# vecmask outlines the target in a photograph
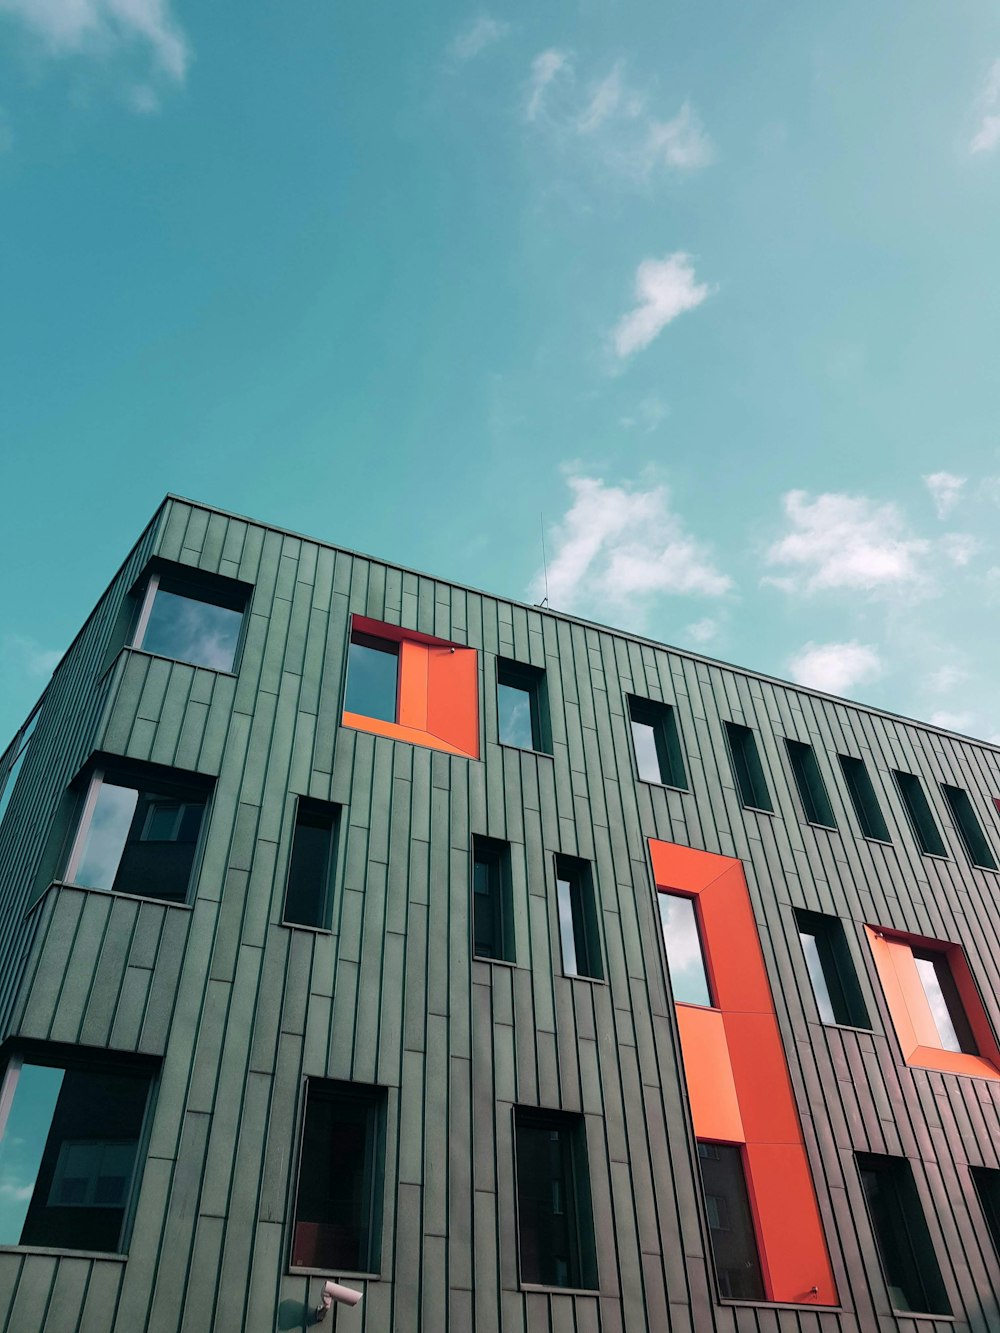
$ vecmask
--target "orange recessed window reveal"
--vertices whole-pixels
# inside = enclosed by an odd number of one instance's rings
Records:
[[[838,1296],[743,866],[735,859],[652,839],[649,843],[668,970],[673,991],[690,1112],[699,1151],[719,1294],[724,1299],[765,1299],[772,1302],[836,1306]],[[759,1260],[759,1273],[753,1281],[733,1278],[730,1237],[719,1221],[719,1194],[726,1181],[711,1183],[722,1167],[711,1165],[716,1158],[745,1180],[745,1194],[752,1218],[753,1237],[744,1236],[741,1265]]]
[[[865,926],[866,931],[904,1061],[911,1066],[1000,1080],[1000,1050],[964,953],[960,945],[878,927]]]
[[[479,695],[477,651],[420,633],[355,615],[352,620],[342,724],[347,727],[474,759],[479,758]]]

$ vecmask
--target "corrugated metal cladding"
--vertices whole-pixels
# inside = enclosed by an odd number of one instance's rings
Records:
[[[289,1272],[290,1229],[305,1076],[378,1083],[388,1090],[381,1275],[355,1310],[334,1311],[326,1327],[392,1333],[597,1333],[1000,1329],[1000,1269],[969,1176],[969,1165],[1000,1168],[1000,1083],[905,1066],[862,929],[865,922],[962,944],[994,1028],[1000,1028],[999,877],[969,866],[937,784],[966,788],[1000,860],[992,798],[1000,794],[996,749],[541,610],[483,595],[173,498],[161,508],[56,672],[7,816],[3,852],[0,1013],[7,1036],[144,1053],[159,1060],[157,1095],[127,1260],[16,1249],[0,1251],[0,1329],[5,1333],[261,1333],[301,1327],[322,1282]],[[747,878],[841,1306],[827,1310],[717,1300],[648,851],[649,837],[741,859]],[[68,783],[95,750],[197,772],[216,779],[200,869],[190,907],[50,884]],[[350,616],[355,613],[479,649],[483,748],[478,762],[339,726]],[[512,1105],[570,1109],[586,1116],[600,1294],[582,1295],[520,1289],[517,1270]],[[135,580],[152,556],[254,585],[238,675],[215,673],[124,648],[123,608]],[[909,1158],[955,1319],[894,1316],[876,1256],[854,1155],[860,1151]],[[331,933],[280,924],[295,794],[344,805]],[[874,1031],[821,1025],[792,913],[797,907],[842,917]],[[470,846],[473,833],[511,842],[516,967],[472,960],[470,946]],[[590,860],[599,910],[604,982],[562,975],[552,854]],[[546,669],[553,756],[499,746],[494,667],[498,656]],[[626,709],[627,694],[675,704],[691,791],[677,791],[637,781]],[[776,813],[744,810],[735,791],[722,722],[755,728]],[[806,825],[794,788],[783,737],[816,748],[840,831]],[[864,757],[890,827],[891,846],[861,839],[836,754]],[[919,855],[889,770],[921,774],[951,859]]]

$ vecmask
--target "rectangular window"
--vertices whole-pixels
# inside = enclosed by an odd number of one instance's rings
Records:
[[[797,909],[795,913],[801,942],[821,1021],[826,1024],[836,1024],[869,1029],[870,1021],[861,993],[842,922],[837,918]]]
[[[662,891],[656,893],[674,1001],[710,1007],[713,1002],[702,945],[695,897]]]
[[[588,862],[570,856],[556,856],[557,902],[564,973],[569,976],[580,976],[593,979],[603,979],[595,897],[591,868]]]
[[[631,729],[639,776],[642,781],[686,789],[687,783],[675,712],[670,705],[630,696],[628,700]]]
[[[336,858],[336,839],[339,815],[339,806],[299,796],[297,803],[284,906],[283,919],[285,923],[328,929],[331,922],[332,884]]]
[[[979,822],[967,792],[963,789],[941,783],[941,789],[950,810],[955,827],[960,836],[970,862],[976,866],[993,870],[997,870],[997,864]]]
[[[111,1059],[78,1064],[44,1063],[36,1056],[12,1059],[7,1069],[0,1104],[6,1111],[0,1142],[0,1245],[23,1245],[117,1253],[123,1250],[127,1219],[138,1174],[139,1150],[151,1082],[149,1073]]]
[[[299,1167],[292,1255],[292,1266],[338,1272],[377,1273],[380,1263],[380,1211],[377,1204],[382,1192],[384,1117],[384,1093],[380,1088],[311,1079],[307,1082],[305,1118]]]
[[[395,723],[397,717],[399,646],[397,642],[355,631],[351,636],[348,659],[345,711],[367,717]]]
[[[39,704],[17,734],[0,761],[0,824],[8,807],[32,736],[40,715],[41,705]]]
[[[157,774],[148,776],[139,767],[119,770],[96,770],[92,774],[64,876],[67,883],[183,903],[187,896],[208,797],[208,785],[186,774],[183,782]]]
[[[947,852],[919,779],[914,775],[899,771],[893,770],[893,776],[919,847],[923,854],[947,857]]]
[[[765,1294],[756,1237],[747,1189],[742,1149],[738,1145],[698,1142],[698,1151],[714,1264],[720,1295],[724,1299],[764,1301]]]
[[[806,819],[809,823],[829,828],[836,828],[836,821],[813,747],[805,743],[786,738],[785,743],[797,789]]]
[[[586,1156],[584,1117],[517,1106],[515,1110],[515,1138],[520,1275],[521,1283],[565,1288],[597,1289],[592,1212]]]
[[[147,581],[133,637],[133,646],[147,652],[190,664],[225,672],[234,671],[249,591],[246,585],[221,578],[201,579],[154,570]]]
[[[989,1233],[998,1255],[1000,1257],[1000,1170],[980,1167],[971,1167],[970,1171],[984,1215]]]
[[[544,671],[524,664],[498,658],[497,667],[497,694],[499,739],[501,744],[551,754],[547,712],[544,696]]]
[[[863,760],[852,756],[838,755],[839,761],[850,798],[863,836],[877,841],[891,842],[890,835],[875,793],[873,785]]]
[[[931,1015],[940,1038],[940,1049],[978,1055],[978,1048],[958,992],[947,956],[942,951],[915,949],[912,953],[918,977],[931,1011]]]
[[[476,957],[513,962],[515,958],[511,901],[510,857],[509,844],[475,834],[473,841],[473,881],[472,886],[473,952]]]
[[[951,1310],[909,1163],[906,1159],[871,1154],[857,1154],[857,1160],[875,1239],[893,1308],[898,1311],[949,1315]]]
[[[754,733],[749,727],[726,721],[725,726],[732,762],[734,775],[742,804],[748,807],[773,813],[773,808],[760,759]]]

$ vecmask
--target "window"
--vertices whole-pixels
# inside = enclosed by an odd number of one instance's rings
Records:
[[[345,711],[394,723],[397,718],[399,644],[355,631],[351,637],[349,651]]]
[[[20,729],[0,761],[0,823],[5,815],[26,755],[29,743],[39,719],[41,705],[38,705],[30,717]]]
[[[936,1044],[944,1050],[977,1054],[978,1048],[957,990],[952,972],[945,954],[939,951],[913,949],[912,954],[918,978],[923,989],[939,1039]]]
[[[548,719],[544,699],[544,672],[538,668],[499,658],[497,665],[497,693],[499,740],[503,744],[523,749],[551,753],[551,748],[548,729]]]
[[[979,822],[967,792],[962,789],[941,783],[941,789],[949,807],[955,827],[960,836],[970,862],[976,866],[993,870],[997,870],[997,864]]]
[[[785,743],[797,789],[806,819],[809,823],[835,829],[836,821],[813,747],[807,744],[786,738]]]
[[[723,1299],[765,1300],[765,1293],[756,1238],[745,1178],[742,1149],[738,1145],[698,1142],[698,1151],[714,1264],[720,1294]]]
[[[970,1171],[986,1221],[988,1230],[995,1248],[1000,1257],[1000,1170],[980,1167],[971,1167]]]
[[[42,1246],[60,1249],[121,1252],[133,1190],[137,1183],[139,1150],[151,1081],[148,1071],[113,1060],[68,1064],[44,1062],[44,1056],[12,1058],[6,1073],[0,1105],[8,1108],[0,1142],[0,1244]]]
[[[82,886],[181,902],[187,897],[208,795],[208,785],[186,775],[184,783],[137,769],[110,770],[96,769],[91,776],[80,820],[63,877],[68,882]]]
[[[384,1119],[384,1094],[379,1088],[311,1079],[307,1083],[305,1119],[299,1168],[292,1255],[292,1266],[341,1272],[377,1272],[380,1264],[380,1215],[378,1205],[382,1190]]]
[[[730,750],[734,774],[741,801],[744,806],[771,812],[773,808],[759,756],[754,733],[750,728],[731,722],[725,722],[725,728]]]
[[[665,704],[629,696],[628,703],[632,735],[639,776],[642,781],[686,789],[687,781],[674,708]]]
[[[877,1247],[893,1308],[899,1311],[949,1315],[951,1309],[933,1248],[909,1162],[905,1159],[871,1154],[858,1154],[858,1166]]]
[[[331,898],[333,874],[336,861],[336,839],[340,807],[299,796],[296,806],[296,813],[287,881],[283,917],[284,923],[329,929],[331,915]]]
[[[878,802],[873,785],[863,760],[852,756],[838,755],[839,760],[849,795],[863,836],[877,841],[890,842],[890,835]]]
[[[522,1283],[554,1287],[597,1289],[591,1200],[586,1159],[584,1120],[582,1116],[515,1107],[515,1138],[520,1276]]]
[[[870,1020],[861,995],[843,926],[838,918],[796,909],[795,914],[801,942],[821,1021],[825,1024],[837,1024],[870,1029]]]
[[[591,868],[588,862],[570,856],[556,856],[557,903],[564,974],[603,980],[596,906]]]
[[[147,580],[132,645],[150,653],[222,672],[234,671],[249,592],[247,585],[220,578],[199,578],[154,569]]]
[[[704,1006],[712,1006],[713,1002],[702,945],[695,897],[660,890],[657,894],[658,906],[674,1001]]]
[[[919,847],[923,854],[945,857],[947,852],[919,779],[911,774],[893,770],[893,775]]]
[[[472,890],[473,952],[476,957],[513,962],[515,956],[514,949],[510,870],[510,851],[508,843],[476,835],[473,839],[473,875]]]

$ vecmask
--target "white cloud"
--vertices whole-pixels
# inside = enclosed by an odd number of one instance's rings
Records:
[[[589,103],[577,120],[577,128],[581,134],[591,134],[607,121],[621,107],[624,91],[622,76],[623,63],[619,61],[612,68],[609,74],[596,85]]]
[[[555,49],[550,49],[538,55],[533,62],[524,117],[529,121],[535,121],[542,110],[547,91],[552,83],[562,71],[569,69],[569,54]]]
[[[486,14],[482,14],[456,35],[448,47],[448,53],[451,58],[462,62],[472,59],[488,47],[503,38],[509,31],[509,25]]]
[[[980,549],[980,542],[970,534],[962,533],[952,533],[944,536],[940,539],[940,546],[943,556],[956,566],[962,567],[968,564],[972,558]]]
[[[707,617],[694,622],[686,627],[684,631],[684,637],[692,642],[703,645],[714,639],[718,632],[718,622],[711,618]]]
[[[967,712],[957,712],[943,710],[932,713],[929,720],[931,725],[948,730],[960,732],[969,732],[974,724],[974,715]]]
[[[655,430],[669,414],[670,409],[657,394],[650,394],[641,399],[629,414],[620,418],[620,424],[627,429],[636,429],[648,434]]]
[[[138,42],[147,47],[159,71],[177,84],[183,82],[190,57],[190,49],[185,35],[170,12],[169,0],[0,0],[0,15],[6,14],[21,21],[39,38],[48,52],[55,57],[82,54],[104,54],[118,47]]]
[[[709,549],[686,532],[681,518],[671,508],[668,490],[659,484],[645,490],[609,485],[599,478],[569,476],[572,503],[554,532],[554,555],[548,568],[548,593],[552,606],[566,610],[584,606],[620,608],[657,594],[721,596],[731,588],[732,580],[716,568]],[[532,589],[536,601],[545,592],[545,581],[539,574]]]
[[[930,689],[937,693],[946,693],[962,682],[968,679],[969,675],[968,671],[956,665],[947,664],[941,667],[930,674],[927,682]]]
[[[616,355],[623,359],[644,348],[671,322],[681,314],[702,304],[713,290],[708,284],[697,282],[690,256],[682,252],[676,252],[659,259],[646,259],[638,267],[635,278],[636,306],[619,321],[612,334]]]
[[[6,634],[3,639],[3,657],[18,670],[33,678],[49,678],[64,654],[61,650],[46,649],[30,636],[15,634]]]
[[[689,103],[685,102],[676,116],[666,123],[651,122],[645,146],[646,170],[650,170],[659,160],[674,168],[695,169],[708,165],[714,159],[714,148],[698,116]]]
[[[961,497],[961,493],[967,479],[948,472],[944,471],[922,476],[923,481],[931,496],[938,517],[943,519],[954,509]]]
[[[789,666],[792,679],[801,684],[830,694],[843,695],[858,685],[877,678],[885,671],[882,661],[875,649],[856,641],[819,644],[812,642],[806,643],[791,660]]]
[[[992,151],[1000,142],[1000,60],[996,60],[992,66],[985,81],[978,100],[981,119],[978,127],[969,144],[970,154]]]

